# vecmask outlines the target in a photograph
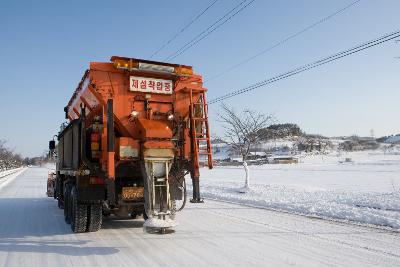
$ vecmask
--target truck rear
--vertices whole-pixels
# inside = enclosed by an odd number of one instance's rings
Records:
[[[70,224],[74,232],[96,231],[100,229],[103,216],[113,215],[134,217],[142,215],[146,220],[145,225],[151,226],[158,225],[162,228],[175,226],[175,213],[182,208],[186,200],[186,190],[185,175],[190,174],[193,187],[193,197],[190,202],[202,202],[199,184],[199,160],[203,157],[208,167],[212,168],[211,146],[206,98],[206,90],[203,86],[201,76],[194,74],[191,66],[173,64],[122,57],[113,56],[110,62],[91,62],[88,68],[64,110],[68,123],[63,124],[58,135],[58,145],[50,141],[50,149],[57,149],[57,160],[55,192],[59,207],[64,209],[65,221]],[[178,207],[178,202],[183,204]]]

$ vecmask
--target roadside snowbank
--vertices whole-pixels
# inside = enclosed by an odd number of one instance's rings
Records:
[[[19,171],[23,169],[25,167],[19,167],[21,168],[17,168],[8,170],[0,171],[0,179],[6,176],[14,173]]]
[[[0,172],[0,190],[27,169],[26,167],[20,167],[20,168],[4,171]]]
[[[201,186],[202,196],[208,198],[251,205],[303,215],[329,219],[342,220],[400,229],[400,156],[394,156],[389,157],[381,154],[373,154],[365,152],[359,152],[346,155],[355,161],[351,164],[339,164],[337,156],[313,157],[304,159],[303,163],[292,165],[273,165],[251,166],[252,183],[251,188],[246,194],[239,193],[238,189],[244,186],[244,168],[231,167],[227,168],[216,168],[212,170],[201,169],[202,179]]]
[[[225,183],[223,184],[204,185],[202,188],[202,195],[207,198],[216,199],[240,203],[298,214],[323,218],[338,219],[390,227],[400,229],[400,193],[389,193],[385,194],[373,193],[362,193],[340,192],[320,190],[308,190],[285,186],[273,185],[255,185],[245,194],[237,192],[241,184],[231,183]]]

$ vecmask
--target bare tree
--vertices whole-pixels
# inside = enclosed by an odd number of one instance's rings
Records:
[[[20,155],[16,153],[13,152],[13,151],[6,147],[6,141],[0,139],[0,170],[9,169],[19,167],[22,163],[22,159]]]
[[[244,167],[246,174],[245,186],[241,192],[246,192],[250,187],[250,175],[248,166],[246,161],[250,153],[250,148],[259,142],[262,138],[262,132],[260,130],[268,126],[272,121],[272,115],[266,115],[262,113],[245,109],[240,113],[236,113],[234,109],[223,104],[221,106],[222,111],[219,116],[219,121],[224,124],[225,130],[225,141],[231,145],[232,149],[242,157]]]

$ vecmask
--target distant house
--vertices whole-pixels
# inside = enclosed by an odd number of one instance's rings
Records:
[[[257,151],[255,152],[250,152],[248,156],[249,161],[250,160],[263,159],[267,158],[267,153],[262,151]]]
[[[250,165],[257,165],[264,164],[268,163],[268,154],[265,152],[260,151],[256,151],[254,152],[250,152],[248,156],[247,157],[246,162]],[[230,162],[235,163],[242,163],[243,161],[243,160],[242,156],[238,155],[231,155],[230,158]]]
[[[241,156],[235,155],[233,156],[231,156],[230,159],[231,162],[243,162],[243,158]]]
[[[276,155],[278,156],[273,156],[270,158],[270,162],[274,164],[294,164],[298,163],[298,158],[293,156],[287,155]]]
[[[248,154],[247,159],[248,161],[262,159],[266,159],[268,155],[267,154],[266,152],[258,151],[256,152],[249,152],[249,156]],[[242,157],[241,155],[240,155],[231,155],[230,157],[231,161],[243,162]]]

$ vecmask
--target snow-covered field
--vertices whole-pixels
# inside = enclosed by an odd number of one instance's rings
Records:
[[[251,190],[245,194],[237,192],[244,184],[244,170],[240,167],[217,167],[211,170],[205,168],[201,169],[201,181],[202,197],[240,203],[298,214],[336,220],[343,220],[352,222],[392,228],[400,231],[400,155],[392,155],[377,151],[355,152],[342,154],[318,155],[302,157],[300,164],[286,165],[273,164],[260,166],[250,166],[251,172]],[[351,158],[352,163],[340,163],[346,158]]]

